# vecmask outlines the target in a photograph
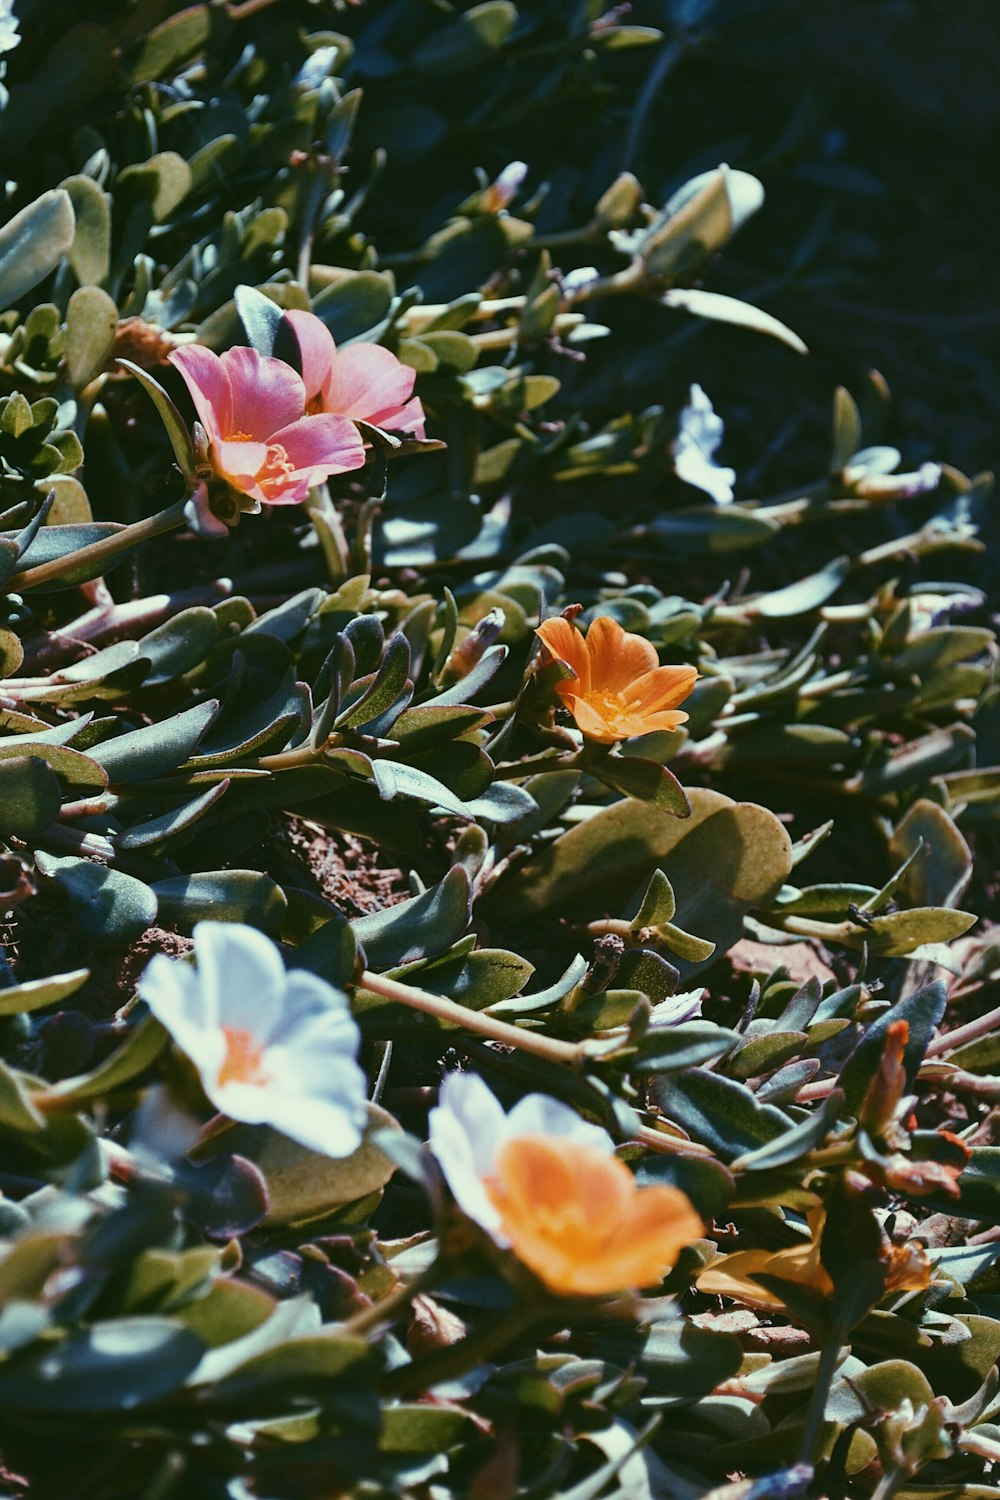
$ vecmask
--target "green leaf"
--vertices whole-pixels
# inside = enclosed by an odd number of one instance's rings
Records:
[[[397,905],[356,919],[352,925],[359,942],[363,945],[368,965],[373,968],[387,969],[448,949],[466,931],[470,912],[470,892],[468,876],[462,866],[454,866],[440,883],[419,895]]]
[[[481,796],[468,800],[460,799],[428,772],[402,763],[380,759],[373,762],[374,777],[380,796],[387,800],[401,796],[413,799],[435,810],[439,809],[469,819],[484,819],[499,823],[516,821],[535,810],[534,799],[522,788],[510,782],[497,782]]]
[[[690,817],[690,804],[682,785],[667,767],[635,756],[606,756],[589,767],[591,773],[607,785],[627,796],[649,803],[680,818]]]
[[[58,1342],[45,1341],[36,1349],[15,1356],[0,1366],[0,1398],[8,1412],[25,1411],[74,1414],[134,1411],[162,1399],[180,1387],[198,1364],[204,1347],[197,1336],[173,1320],[148,1316],[107,1320],[69,1333]]]
[[[43,758],[31,754],[0,759],[0,835],[29,838],[40,833],[56,820],[61,806],[61,793],[58,777]]]
[[[65,179],[61,185],[69,195],[75,218],[75,233],[68,255],[71,267],[82,287],[102,285],[106,280],[110,269],[111,213],[109,196],[92,177],[77,175]]]
[[[666,1026],[652,1026],[637,1043],[629,1066],[643,1073],[660,1076],[670,1072],[678,1072],[717,1060],[732,1051],[741,1041],[739,1034],[705,1020],[693,1020]]]
[[[767,1171],[790,1164],[820,1146],[836,1124],[844,1107],[845,1097],[841,1090],[835,1088],[818,1108],[797,1125],[762,1146],[743,1154],[730,1164],[735,1172]]]
[[[828,602],[837,592],[850,571],[850,558],[842,557],[836,559],[818,571],[792,584],[745,601],[743,607],[764,618],[791,618],[818,608]]]
[[[132,943],[157,920],[157,899],[150,887],[134,877],[119,870],[74,857],[57,857],[38,851],[36,860],[40,873],[57,884],[68,896],[73,917],[82,932],[95,943]]]
[[[228,869],[174,877],[155,882],[152,886],[162,921],[176,924],[188,932],[200,919],[243,922],[267,932],[277,932],[287,909],[287,899],[277,882],[254,870]]]
[[[158,1021],[149,1016],[130,1029],[123,1043],[112,1054],[90,1073],[61,1080],[47,1089],[48,1097],[57,1099],[65,1106],[79,1106],[95,1099],[100,1099],[127,1084],[131,1085],[149,1069],[165,1048],[169,1039],[168,1034]]]
[[[412,61],[420,72],[433,76],[463,71],[488,61],[504,44],[517,24],[518,12],[512,0],[486,0],[463,13],[457,20],[433,32],[420,43],[413,54]]]
[[[231,784],[229,778],[224,778],[199,796],[169,811],[135,823],[114,838],[116,848],[123,850],[133,850],[153,847],[162,844],[184,833],[190,828],[222,798]]]
[[[662,300],[667,307],[678,308],[708,320],[721,322],[763,333],[780,340],[800,354],[809,353],[802,339],[773,315],[733,297],[696,288],[671,288],[663,293]]]
[[[0,230],[0,309],[9,308],[53,271],[72,246],[75,229],[73,206],[69,195],[63,188],[48,190],[18,213]]]
[[[191,436],[181,415],[173,401],[159,383],[146,371],[130,360],[121,359],[117,362],[135,377],[151,397],[163,422],[178,466],[187,482],[193,485],[196,469],[196,460]]]
[[[701,1068],[694,1069],[653,1082],[653,1090],[656,1101],[667,1117],[683,1127],[693,1138],[707,1144],[726,1162],[769,1145],[792,1128],[793,1122],[785,1113],[772,1105],[760,1104],[751,1090],[737,1081],[725,1078]]]
[[[218,711],[218,701],[213,699],[142,728],[102,741],[91,749],[90,756],[106,771],[111,782],[123,784],[154,779],[179,766],[191,756]]]
[[[944,1014],[947,1001],[945,986],[939,981],[935,981],[896,1003],[871,1023],[842,1068],[839,1081],[844,1093],[848,1113],[856,1114],[878,1069],[882,1057],[889,1026],[898,1021],[905,1021],[910,1029],[903,1059],[908,1089],[912,1086],[929,1044]]]
[[[65,974],[17,984],[5,989],[0,989],[0,1017],[30,1013],[59,1003],[77,991],[90,978],[90,970],[80,969]]]
[[[97,286],[89,285],[75,291],[69,301],[66,318],[66,368],[70,384],[77,390],[82,390],[99,372],[107,360],[113,347],[118,326],[118,311],[115,302],[107,293]]]
[[[723,507],[695,507],[674,510],[656,517],[647,527],[650,536],[676,553],[695,555],[725,553],[755,547],[768,541],[779,533],[780,527],[771,517],[734,505]]]

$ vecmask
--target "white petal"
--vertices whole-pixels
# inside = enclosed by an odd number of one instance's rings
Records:
[[[270,1093],[268,1123],[285,1135],[312,1151],[334,1158],[350,1156],[361,1143],[366,1118],[363,1099],[360,1113],[346,1102],[286,1093],[273,1089]]]
[[[597,1147],[611,1154],[615,1148],[605,1129],[581,1119],[577,1112],[563,1102],[546,1095],[535,1093],[524,1096],[514,1107],[506,1118],[503,1130],[503,1141],[527,1135],[543,1135],[571,1140],[579,1144]]]
[[[337,1049],[312,1045],[303,1050],[282,1045],[267,1048],[262,1059],[262,1065],[271,1082],[268,1092],[273,1092],[276,1099],[290,1098],[300,1102],[303,1108],[315,1106],[334,1106],[362,1124],[366,1115],[367,1097],[367,1082],[365,1074],[354,1056]],[[271,1122],[278,1126],[276,1116]]]
[[[207,1068],[214,1072],[221,1062],[224,1051],[224,1043],[216,1022],[214,1007],[208,1003],[212,997],[206,995],[200,976],[185,962],[171,960],[162,954],[156,954],[140,978],[137,988],[153,1014],[170,1033],[176,1043],[202,1073]]]
[[[695,991],[679,993],[665,999],[654,1006],[650,1018],[650,1027],[660,1027],[673,1025],[700,1015],[704,988]]]
[[[243,923],[200,922],[194,929],[195,952],[204,997],[221,1026],[248,1031],[260,1043],[266,1042],[281,1017],[286,974],[279,950],[265,935]]]
[[[483,1179],[491,1170],[505,1122],[502,1106],[478,1075],[456,1073],[445,1076],[440,1091],[440,1103],[429,1113],[429,1142],[457,1204],[471,1218],[500,1240],[500,1219],[485,1190]]]
[[[303,970],[291,970],[285,977],[284,995],[280,1022],[272,1034],[272,1043],[300,1046],[301,1033],[308,1027],[328,1028],[331,1038],[337,1036],[336,1048],[356,1056],[360,1043],[360,1031],[352,1016],[347,996],[319,977]]]
[[[673,445],[674,469],[679,478],[709,494],[719,504],[729,504],[733,499],[734,470],[720,466],[713,458],[724,437],[724,424],[713,408],[707,395],[699,385],[691,384],[688,404],[680,413],[678,434]]]

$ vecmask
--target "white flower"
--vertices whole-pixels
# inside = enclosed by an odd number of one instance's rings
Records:
[[[0,53],[9,52],[18,46],[20,39],[17,17],[13,13],[13,0],[0,0]]]
[[[209,1100],[227,1117],[250,1124],[266,1124],[313,1151],[337,1158],[351,1154],[360,1144],[366,1118],[366,1079],[357,1061],[360,1033],[343,994],[307,971],[286,971],[276,945],[256,930],[241,924],[202,922],[194,930],[197,968],[156,955],[139,981],[139,994],[197,1069]]]
[[[673,445],[674,469],[679,478],[709,494],[717,504],[724,505],[732,502],[735,470],[717,465],[714,456],[724,438],[724,423],[713,409],[710,399],[698,384],[690,386],[689,404],[680,412],[678,434]]]
[[[429,1114],[429,1143],[458,1206],[501,1243],[505,1243],[500,1216],[489,1197],[483,1180],[491,1176],[499,1150],[510,1140],[529,1135],[557,1137],[614,1154],[613,1142],[604,1130],[581,1119],[571,1107],[548,1096],[535,1093],[522,1097],[508,1114],[484,1082],[475,1074],[451,1073],[443,1079],[438,1104]]]
[[[701,1008],[704,991],[703,987],[696,990],[675,994],[654,1005],[649,1020],[649,1030],[662,1029],[674,1026],[701,1015]]]

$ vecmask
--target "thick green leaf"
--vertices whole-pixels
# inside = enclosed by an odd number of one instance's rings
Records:
[[[39,871],[66,892],[74,919],[82,932],[93,941],[106,944],[132,942],[157,920],[157,899],[150,887],[129,874],[72,856],[56,857],[40,851],[36,856]]]
[[[45,760],[35,754],[0,759],[0,835],[29,838],[40,833],[56,819],[61,805],[60,780]]]
[[[216,717],[219,703],[215,700],[208,700],[196,706],[137,730],[130,731],[99,743],[89,753],[104,769],[112,783],[129,783],[154,779],[176,768],[189,759],[209,726]]]
[[[141,1408],[166,1397],[181,1386],[197,1365],[204,1349],[200,1339],[188,1329],[170,1319],[146,1316],[108,1320],[71,1332],[57,1342],[45,1342],[39,1348],[17,1356],[0,1366],[0,1399],[7,1410],[72,1414],[125,1412]]]
[[[7,309],[52,272],[72,246],[75,229],[73,206],[69,195],[63,188],[48,190],[12,218],[0,230],[0,309]]]

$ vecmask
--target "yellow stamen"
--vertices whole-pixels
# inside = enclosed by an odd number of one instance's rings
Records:
[[[267,1071],[263,1064],[263,1046],[255,1042],[252,1033],[245,1029],[224,1027],[223,1032],[226,1045],[226,1052],[218,1074],[218,1085],[223,1086],[230,1083],[257,1085],[265,1083],[268,1077]]]

